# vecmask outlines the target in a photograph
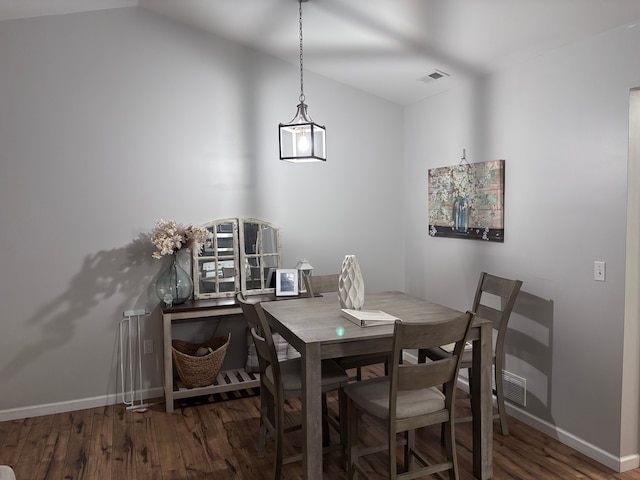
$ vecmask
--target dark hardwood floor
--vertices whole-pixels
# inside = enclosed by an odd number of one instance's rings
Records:
[[[163,399],[150,400],[155,404],[143,413],[127,410],[123,404],[0,423],[0,463],[13,466],[18,480],[52,480],[75,479],[98,480],[160,480],[231,479],[264,480],[272,478],[273,441],[269,441],[265,458],[257,459],[259,397],[252,390],[176,404],[176,412],[165,414]],[[504,437],[494,429],[494,478],[500,480],[605,479],[640,480],[640,470],[618,474],[562,444],[510,417],[510,436]],[[457,449],[461,480],[472,480],[471,424],[457,424]],[[325,456],[325,480],[347,479],[339,452],[333,451]],[[432,455],[441,455],[439,428],[421,430],[418,440]],[[302,476],[300,462],[283,466],[283,479],[299,480]],[[285,456],[300,448],[301,438],[298,431],[287,436]],[[368,467],[373,472],[385,472],[385,455],[381,454],[368,461]],[[363,432],[367,442],[375,442],[381,433],[375,425],[364,423]],[[298,400],[287,403],[287,414],[291,422],[297,421]],[[466,405],[460,400],[459,415],[465,415]],[[366,376],[380,374],[378,370],[368,370]],[[332,397],[330,406],[335,409],[336,399]],[[372,478],[386,478],[374,473]]]

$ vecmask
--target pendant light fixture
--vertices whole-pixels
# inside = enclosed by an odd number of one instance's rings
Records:
[[[299,6],[300,71],[300,91],[299,102],[296,115],[288,123],[279,125],[280,160],[297,163],[319,161],[326,161],[325,127],[317,124],[308,115],[303,86],[303,44],[302,21],[302,2],[308,0],[298,0]]]

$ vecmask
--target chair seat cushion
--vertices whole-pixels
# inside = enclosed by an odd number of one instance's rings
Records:
[[[388,419],[389,403],[390,377],[387,376],[353,383],[344,388],[345,393],[365,411],[379,418]],[[396,414],[397,419],[407,418],[436,412],[445,408],[445,398],[441,391],[434,387],[422,389],[398,392]]]
[[[283,387],[284,391],[300,391],[302,388],[301,374],[302,366],[300,357],[279,362]],[[322,379],[321,384],[323,389],[337,386],[348,381],[348,377],[343,369],[333,360],[323,360],[321,365]],[[273,375],[270,365],[265,372],[269,380],[273,383]]]

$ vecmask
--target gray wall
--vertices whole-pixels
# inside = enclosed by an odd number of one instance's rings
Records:
[[[144,336],[161,345],[160,317],[152,284],[163,263],[152,259],[148,236],[157,217],[193,224],[230,216],[256,216],[282,226],[285,267],[307,257],[320,273],[336,272],[345,253],[358,255],[368,290],[401,289],[454,307],[468,308],[480,270],[522,279],[524,286],[508,341],[507,369],[528,379],[527,407],[515,413],[612,466],[622,456],[637,458],[637,392],[630,394],[635,423],[622,416],[622,376],[623,350],[628,89],[640,85],[639,28],[616,30],[482,80],[469,79],[466,85],[405,109],[306,72],[305,91],[313,118],[327,125],[329,162],[321,165],[293,165],[277,161],[277,124],[293,116],[298,94],[297,67],[179,25],[138,8],[0,22],[0,249],[3,259],[0,281],[0,385],[0,420],[112,402],[117,388],[117,328],[124,309],[148,308]],[[464,147],[470,162],[506,158],[506,242],[500,244],[427,237],[427,169],[457,163]],[[147,387],[157,390],[161,383],[159,354],[146,357]],[[593,260],[607,261],[607,283],[593,282]]]
[[[0,419],[108,401],[117,390],[117,328],[125,309],[145,308],[153,313],[145,320],[145,338],[155,339],[156,354],[144,358],[149,388],[161,387],[161,333],[158,301],[151,286],[163,263],[151,258],[152,246],[147,238],[157,218],[172,218],[185,223],[201,223],[218,218],[250,216],[270,221],[282,227],[284,266],[292,268],[304,256],[322,273],[337,272],[346,253],[358,255],[368,291],[403,288],[403,244],[399,240],[401,217],[402,108],[306,72],[305,89],[312,118],[327,125],[329,161],[321,165],[295,165],[278,161],[277,125],[294,115],[299,93],[298,68],[182,26],[139,8],[0,22],[0,249],[2,253],[0,363]]]
[[[631,418],[621,416],[622,391],[625,272],[625,249],[629,89],[640,84],[640,63],[636,62],[640,39],[640,27],[615,30],[487,78],[469,79],[464,87],[433,97],[405,110],[406,253],[406,290],[458,308],[469,307],[480,270],[525,281],[507,339],[506,369],[527,379],[527,407],[512,413],[584,449],[608,465],[615,465],[620,456],[631,455],[637,466],[637,395],[630,407]],[[426,234],[426,170],[458,163],[464,147],[471,162],[506,159],[505,214],[505,243],[499,244],[431,237]],[[606,283],[593,281],[593,260],[606,261]],[[631,428],[631,438],[621,445],[621,433]],[[638,372],[636,363],[628,373]]]

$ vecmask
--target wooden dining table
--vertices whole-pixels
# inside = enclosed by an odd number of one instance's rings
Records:
[[[274,301],[261,303],[272,328],[301,353],[302,367],[302,377],[303,479],[322,480],[322,414],[320,378],[321,374],[321,360],[368,353],[389,352],[392,346],[393,324],[385,324],[367,327],[360,327],[342,316],[338,298],[334,294],[320,297],[294,299],[283,302]],[[492,326],[489,321],[475,318],[470,334],[473,347],[472,385],[473,471],[475,477],[484,480],[492,477],[492,394],[491,385],[492,363]],[[380,310],[409,322],[439,321],[460,314],[459,311],[400,292],[392,291],[366,295],[363,310]]]

